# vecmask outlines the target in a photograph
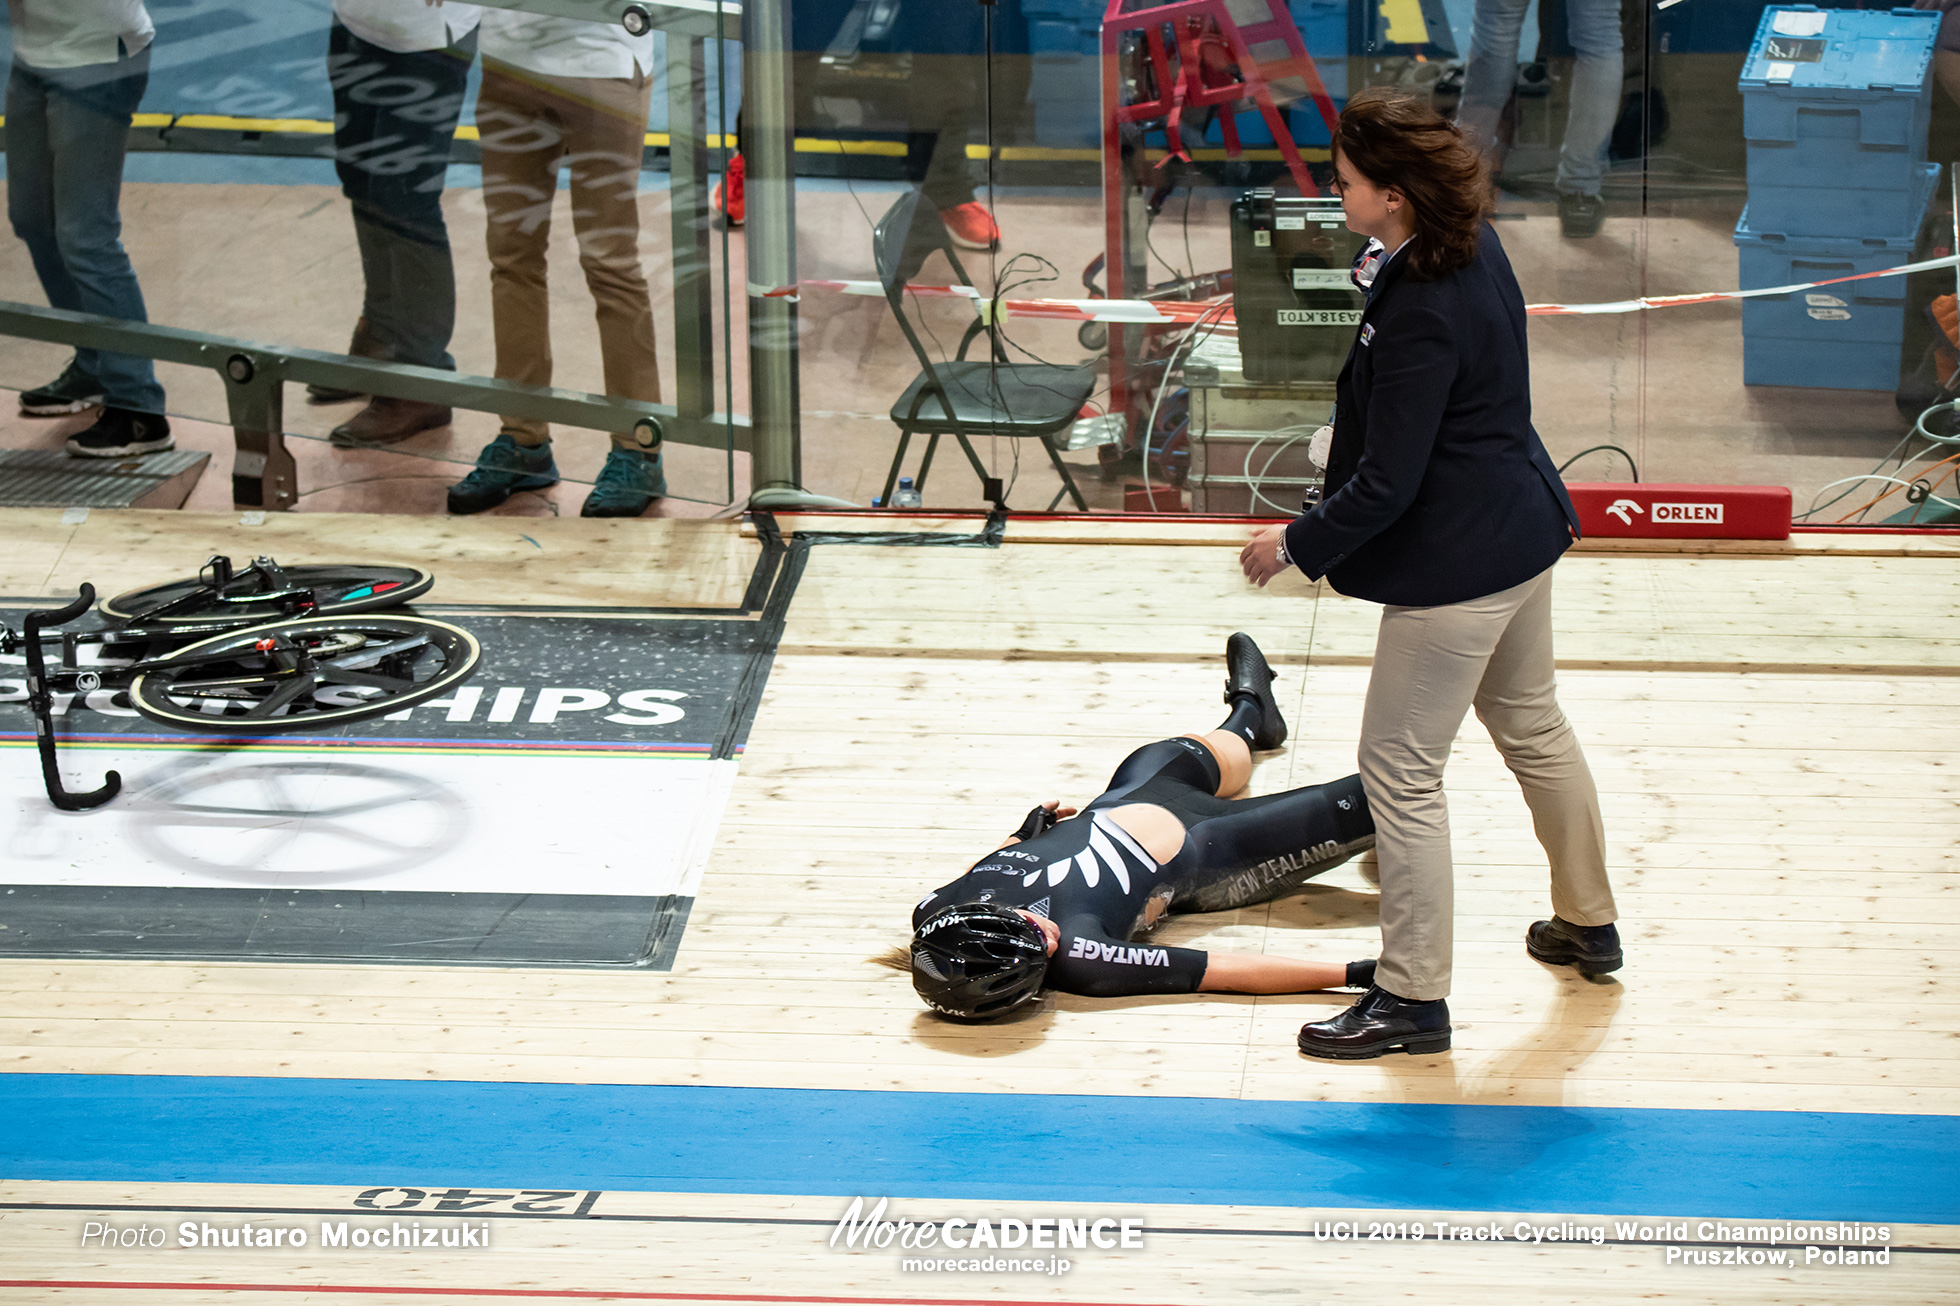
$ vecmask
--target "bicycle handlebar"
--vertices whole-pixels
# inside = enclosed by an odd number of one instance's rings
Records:
[[[29,612],[23,619],[24,648],[28,667],[28,701],[36,723],[37,745],[49,800],[58,808],[67,812],[95,808],[113,799],[121,788],[121,777],[115,769],[107,772],[102,787],[87,792],[71,792],[64,787],[58,767],[52,717],[51,695],[48,688],[40,636],[42,626],[60,626],[84,614],[95,603],[95,587],[84,582],[75,601],[59,609]]]

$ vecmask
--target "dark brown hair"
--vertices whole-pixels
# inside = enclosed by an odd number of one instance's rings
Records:
[[[1351,97],[1339,117],[1333,151],[1376,187],[1399,189],[1412,207],[1416,235],[1407,255],[1409,274],[1419,280],[1432,280],[1473,262],[1486,213],[1490,210],[1490,184],[1484,159],[1456,125],[1441,116],[1425,101],[1389,88],[1368,88]]]

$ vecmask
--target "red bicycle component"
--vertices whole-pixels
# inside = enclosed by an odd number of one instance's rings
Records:
[[[1108,0],[1101,31],[1106,292],[1109,299],[1127,299],[1148,288],[1132,285],[1127,211],[1134,178],[1125,171],[1125,132],[1161,130],[1166,134],[1166,158],[1190,159],[1182,133],[1186,111],[1216,110],[1228,159],[1244,154],[1233,112],[1249,104],[1258,110],[1295,184],[1306,197],[1320,194],[1281,113],[1274,88],[1290,101],[1311,98],[1332,139],[1339,115],[1284,0]],[[1109,411],[1129,417],[1132,441],[1142,442],[1149,457],[1152,432],[1135,433],[1148,398],[1138,399],[1131,369],[1145,364],[1148,347],[1132,347],[1131,341],[1147,342],[1163,328],[1111,321],[1107,336],[1111,378]],[[1126,48],[1141,56],[1142,68],[1126,70]]]
[[[1273,85],[1296,80],[1313,101],[1331,135],[1339,116],[1283,0],[1236,0],[1241,11],[1265,8],[1267,17],[1240,26],[1226,0],[1175,0],[1171,3],[1139,6],[1136,0],[1109,0],[1102,27],[1106,195],[1116,204],[1121,124],[1163,121],[1169,157],[1189,159],[1180,129],[1186,108],[1218,108],[1228,158],[1243,154],[1232,109],[1248,99],[1257,107],[1302,195],[1320,195],[1274,100]],[[1123,35],[1142,32],[1155,85],[1155,98],[1122,104],[1118,66]],[[1167,32],[1174,42],[1178,60],[1172,68]],[[1111,298],[1123,297],[1112,284]],[[1112,267],[1121,266],[1112,253]]]

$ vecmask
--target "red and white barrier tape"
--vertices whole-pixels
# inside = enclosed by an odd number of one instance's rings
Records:
[[[1211,319],[1221,328],[1230,330],[1235,320],[1226,300],[1162,301],[1087,299],[998,300],[1000,317],[1107,322],[1165,326],[1190,324],[1202,319]],[[1525,307],[1529,316],[1571,316],[1620,314],[1691,305],[1791,294],[1840,284],[1960,266],[1960,254],[1843,277],[1758,289],[1650,297],[1595,304],[1532,304]],[[886,292],[880,282],[859,280],[806,280],[789,287],[748,286],[749,293],[754,297],[795,299],[812,290],[882,298]],[[908,295],[970,299],[984,315],[993,302],[969,286],[929,286],[907,285]]]
[[[1848,276],[1782,286],[1734,291],[1652,297],[1598,304],[1536,304],[1527,306],[1526,314],[1538,316],[1591,315],[1629,313],[1661,308],[1790,294],[1826,286],[1960,266],[1960,254]]]
[[[1076,321],[1102,321],[1154,325],[1180,325],[1211,317],[1229,327],[1233,320],[1228,300],[1164,301],[1089,299],[998,300],[998,316]],[[819,290],[855,296],[884,297],[885,290],[880,282],[859,280],[804,280],[791,287],[765,287],[752,284],[747,288],[753,297],[799,299],[804,292]],[[992,302],[973,287],[908,284],[905,293],[921,297],[960,298],[974,301],[978,312],[985,313]]]

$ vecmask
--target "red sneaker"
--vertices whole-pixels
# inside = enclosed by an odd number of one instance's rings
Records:
[[[956,246],[973,250],[987,250],[995,247],[1000,243],[1001,233],[993,217],[983,205],[975,200],[939,212]]]
[[[717,184],[712,192],[711,204],[715,211],[722,213],[730,226],[742,226],[745,220],[745,196],[744,192],[745,166],[743,156],[738,153],[730,156],[723,182]]]

